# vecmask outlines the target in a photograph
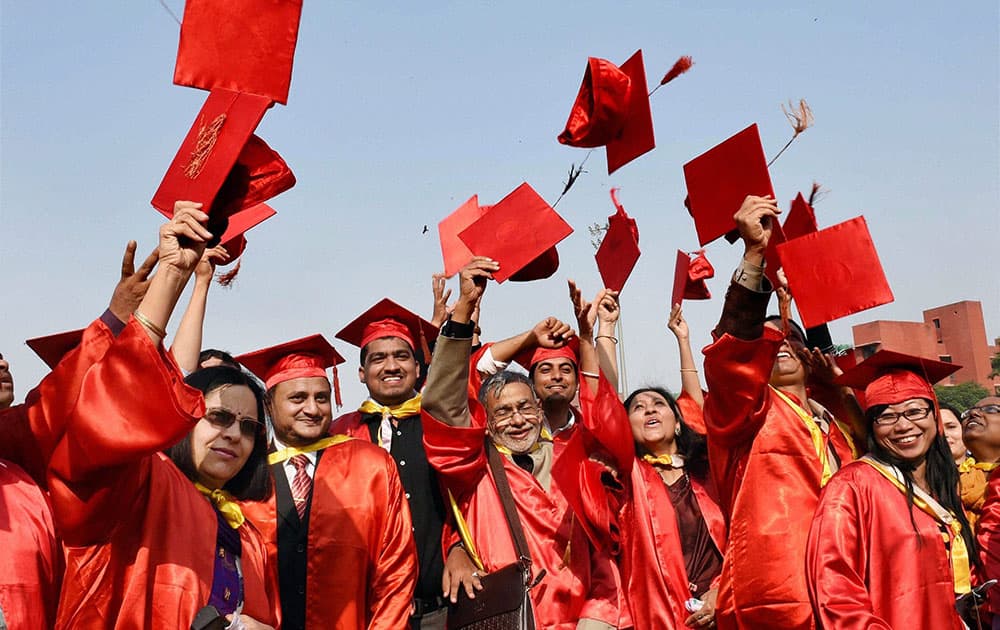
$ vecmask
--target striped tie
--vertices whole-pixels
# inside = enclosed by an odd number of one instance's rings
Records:
[[[307,471],[307,467],[309,460],[305,454],[300,454],[292,457],[289,461],[294,467],[296,471],[291,488],[292,495],[300,520],[304,520],[305,513],[312,487],[312,480]]]

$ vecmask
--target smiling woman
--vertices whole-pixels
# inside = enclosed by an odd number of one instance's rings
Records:
[[[839,382],[865,391],[869,454],[846,466],[833,476],[824,490],[812,524],[807,547],[807,579],[813,606],[824,627],[848,628],[903,627],[919,629],[962,628],[962,622],[956,610],[955,598],[971,591],[970,558],[975,558],[976,546],[958,494],[958,473],[944,433],[931,383],[958,369],[955,365],[881,351],[843,375]]]

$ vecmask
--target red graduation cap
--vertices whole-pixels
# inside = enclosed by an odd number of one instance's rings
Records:
[[[501,268],[492,275],[499,283],[509,279],[517,281],[527,281],[550,277],[558,267],[558,254],[554,246],[574,231],[529,184],[523,183],[468,227],[459,233],[459,237],[474,255],[486,256],[498,262]]]
[[[594,256],[605,287],[615,291],[621,291],[641,254],[638,245],[638,230],[635,220],[627,215],[617,198],[617,189],[611,188],[611,198],[618,212],[608,217],[608,228],[599,248]]]
[[[459,233],[473,223],[489,210],[490,206],[479,206],[478,201],[478,195],[474,195],[438,224],[438,230],[444,265],[445,276],[450,278],[461,270],[472,258],[473,254],[466,245],[459,237]]]
[[[428,342],[436,338],[439,331],[430,323],[411,311],[385,297],[349,323],[337,333],[336,337],[362,349],[374,340],[386,337],[397,337],[407,342],[414,351],[419,350],[425,353],[425,358],[429,358]]]
[[[765,156],[756,124],[752,125],[685,164],[684,171],[688,194],[689,210],[695,222],[700,244],[705,245],[735,229],[734,216],[748,195],[761,196],[773,196],[773,190],[769,175]]]
[[[926,398],[936,401],[932,386],[962,368],[958,365],[888,350],[879,350],[870,357],[846,371],[835,380],[836,384],[844,385],[863,391],[866,408],[878,405],[887,405],[896,404],[912,398]]]
[[[262,140],[252,134],[272,101],[264,97],[217,88],[211,92],[173,160],[152,200],[152,205],[168,218],[172,216],[174,201],[187,200],[203,203],[215,220],[262,202],[292,187],[295,182],[294,176],[281,157]]]
[[[258,95],[283,104],[287,101],[302,4],[301,0],[187,0],[181,30],[174,80],[175,84],[209,90],[220,88]]]
[[[673,288],[670,306],[681,303],[685,299],[692,300],[709,299],[711,295],[705,280],[714,277],[714,269],[705,256],[703,250],[696,251],[693,260],[687,252],[678,249]]]
[[[229,258],[224,264],[229,264],[241,256],[245,249],[247,243],[245,233],[276,214],[275,210],[266,204],[262,203],[242,211],[236,213],[229,218],[228,227],[221,237],[220,242],[227,251]]]
[[[83,336],[84,328],[66,332],[30,339],[25,342],[50,369],[55,369],[64,356],[79,345]]]
[[[280,383],[298,378],[327,377],[325,369],[329,367],[333,367],[333,384],[336,406],[341,407],[341,400],[338,375],[336,366],[346,361],[320,333],[251,352],[236,357],[237,362],[262,380],[268,390]]]
[[[583,81],[563,132],[557,137],[560,143],[576,147],[591,147],[606,146],[608,174],[654,148],[655,142],[642,51],[638,51],[619,68],[607,60],[589,57]]]
[[[572,361],[575,365],[579,365],[579,352],[580,344],[579,337],[573,335],[566,344],[558,348],[552,348],[538,347],[533,349],[520,352],[514,358],[515,361],[530,372],[535,365],[544,361],[562,358]]]
[[[783,226],[784,236],[788,239],[793,239],[818,231],[818,226],[813,209],[810,204],[806,201],[802,194],[798,194],[791,204],[790,210]]]
[[[804,326],[810,328],[870,308],[891,302],[894,298],[887,282],[864,218],[860,216],[817,232],[794,239],[777,246],[777,251]]]

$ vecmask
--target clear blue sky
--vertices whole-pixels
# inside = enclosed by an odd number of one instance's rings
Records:
[[[675,346],[664,325],[676,249],[696,249],[695,231],[684,209],[683,163],[751,123],[759,123],[766,153],[773,155],[791,135],[779,104],[805,97],[817,121],[772,168],[772,179],[783,206],[818,179],[830,192],[816,208],[821,227],[865,214],[897,301],[834,323],[835,341],[850,342],[850,325],[873,319],[920,320],[921,309],[965,299],[982,300],[989,337],[1000,336],[1000,147],[998,5],[991,0],[946,3],[880,2],[463,2],[399,3],[305,0],[289,104],[271,109],[257,132],[282,154],[297,175],[299,185],[271,202],[280,214],[254,231],[236,287],[210,293],[205,345],[241,352],[319,331],[328,336],[384,295],[430,316],[430,274],[441,266],[435,223],[473,194],[492,204],[524,180],[553,202],[569,167],[585,153],[556,143],[590,55],[621,62],[642,47],[651,84],[682,54],[693,55],[696,66],[651,99],[658,148],[608,178],[602,150],[558,209],[577,231],[559,246],[563,266],[551,280],[489,286],[482,325],[491,340],[519,332],[549,314],[571,319],[564,279],[574,277],[591,296],[600,286],[586,226],[613,213],[607,188],[619,185],[626,210],[638,220],[643,255],[622,297],[630,384],[679,384]],[[0,262],[5,284],[0,349],[12,362],[18,399],[45,374],[43,365],[22,343],[26,338],[83,326],[106,308],[126,240],[136,238],[143,253],[153,247],[160,218],[148,202],[207,93],[171,84],[179,27],[157,1],[77,2],[3,0],[0,20]],[[707,249],[718,275],[710,284],[715,299],[686,305],[696,347],[706,344],[739,249],[719,240]],[[355,377],[357,352],[337,343],[349,360],[341,376],[349,408],[364,394]],[[164,0],[180,16],[181,0]]]

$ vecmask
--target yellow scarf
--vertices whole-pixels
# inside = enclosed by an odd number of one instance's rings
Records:
[[[679,455],[671,455],[667,454],[658,456],[654,456],[650,454],[643,455],[642,459],[654,466],[661,466],[667,468],[684,468],[684,458]]]
[[[245,522],[245,518],[239,505],[228,492],[220,489],[211,490],[198,482],[193,483],[197,490],[210,501],[221,514],[229,526],[233,529],[237,529]]]
[[[815,449],[822,466],[821,487],[824,487],[832,476],[832,469],[829,462],[827,440],[822,431],[811,414],[785,394],[776,388],[771,387],[772,391],[798,415],[809,432]],[[858,456],[858,452],[848,430],[839,422],[834,419],[833,423],[840,429],[854,457]]]
[[[377,444],[385,450],[391,452],[393,428],[392,423],[392,418],[399,419],[420,414],[421,408],[422,395],[418,393],[416,396],[398,405],[392,406],[384,406],[370,399],[366,400],[357,410],[363,414],[381,414],[381,422],[377,434]]]
[[[368,414],[377,413],[382,415],[383,418],[391,417],[400,418],[420,414],[422,395],[418,393],[416,396],[400,404],[393,406],[384,406],[370,399],[366,400],[358,409],[359,413]]]
[[[282,463],[297,455],[318,451],[333,445],[347,441],[353,438],[346,435],[336,435],[319,440],[305,447],[299,447],[289,446],[268,455],[268,463],[271,465]]]
[[[997,468],[1000,467],[1000,463],[988,462],[973,462],[972,466],[977,469],[985,471],[986,473],[990,473]],[[972,459],[971,457],[966,459],[966,461]]]
[[[913,485],[914,505],[932,517],[947,529],[941,534],[945,544],[950,544],[950,552],[954,583],[954,589],[956,594],[968,593],[971,589],[970,562],[967,548],[964,539],[961,534],[962,530],[961,523],[955,518],[953,514],[922,489]],[[906,490],[900,473],[895,467],[889,466],[867,455],[860,459],[873,467],[905,494]]]
[[[466,521],[460,509],[450,490],[448,490],[448,496],[452,511],[456,521],[456,525],[463,545],[471,560],[479,571],[484,571],[485,567],[478,553],[470,531]]]

